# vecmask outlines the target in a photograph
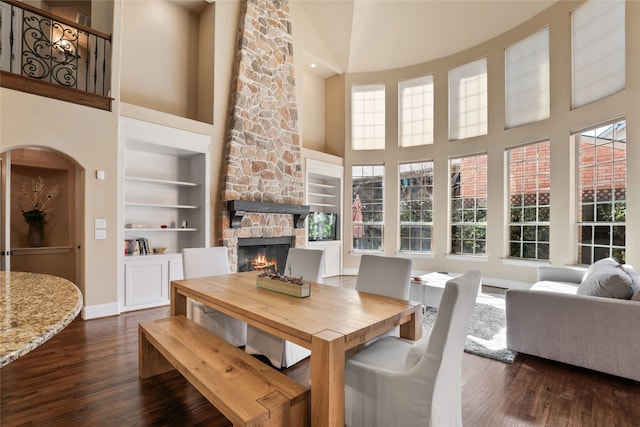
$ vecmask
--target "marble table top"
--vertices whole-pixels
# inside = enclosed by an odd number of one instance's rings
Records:
[[[75,319],[82,307],[82,295],[78,288],[70,281],[59,277],[43,274],[19,272],[8,272],[0,271],[0,369],[36,348],[54,336]]]

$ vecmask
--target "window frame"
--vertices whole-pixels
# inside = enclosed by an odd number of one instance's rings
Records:
[[[507,184],[506,198],[507,218],[506,240],[507,244],[507,258],[526,261],[550,261],[551,189],[550,175],[551,171],[551,141],[548,139],[517,146],[510,147],[505,150],[506,170],[505,180]],[[536,148],[535,169],[535,204],[527,204],[527,192],[525,181],[531,179],[531,173],[524,172],[530,170],[527,166],[527,148]],[[522,189],[517,193],[512,193],[512,161],[511,154],[516,150],[522,150],[522,173],[517,177],[522,183]],[[540,160],[547,163],[547,172],[540,172]],[[540,144],[546,144],[547,157],[541,157],[539,153],[546,148],[540,148]],[[534,257],[524,256],[528,249],[533,245],[534,251]],[[546,204],[540,205],[541,195],[546,188]],[[513,238],[514,227],[520,227],[519,239]],[[515,244],[519,244],[519,257],[513,254]],[[514,206],[513,204],[514,197],[520,197],[520,205]],[[540,182],[544,180],[546,174],[547,187],[541,187]],[[535,238],[531,239],[526,238],[531,232],[533,227]],[[513,221],[517,209],[520,221]],[[546,245],[546,257],[540,256]],[[546,240],[543,232],[546,228]],[[531,219],[532,214],[536,219]]]
[[[486,248],[487,238],[488,186],[488,153],[481,153],[465,156],[453,157],[449,158],[449,216],[448,220],[449,228],[449,252],[451,255],[481,257],[487,256]],[[454,162],[472,158],[477,158],[484,157],[485,167],[485,193],[484,197],[478,196],[477,185],[479,181],[477,177],[477,173],[473,173],[476,177],[474,186],[473,209],[465,208],[465,201],[461,194],[454,198],[454,190],[455,186],[464,186],[459,178],[454,185]],[[472,252],[464,251],[465,241],[470,242],[474,245]],[[473,211],[474,221],[464,221],[465,215],[469,215],[467,211]],[[465,231],[470,229],[471,226],[473,238],[464,238]],[[459,209],[461,221],[454,220],[454,216]],[[460,241],[460,251],[457,251],[454,244],[455,241]],[[457,227],[461,228],[459,238],[456,238],[456,232],[454,231]],[[479,216],[482,217],[482,211],[484,211],[484,222],[477,220]],[[478,245],[482,247],[482,251],[475,251]],[[454,202],[459,199],[459,203]],[[457,207],[453,205],[460,205]]]
[[[385,207],[385,178],[386,168],[384,164],[356,164],[352,165],[351,184],[352,209],[351,224],[351,246],[353,251],[359,253],[372,252],[377,253],[384,252],[384,229]],[[363,221],[359,222],[354,221],[355,213],[355,202],[356,196],[360,196],[362,191],[357,192],[354,183],[354,168],[364,168],[371,168],[371,176],[372,180],[379,176],[381,198],[378,200],[365,197],[360,197],[361,209]],[[370,247],[359,247],[361,242],[357,241],[355,235],[358,227],[362,227],[363,238],[366,239],[361,243],[365,244],[367,239],[369,233]],[[373,214],[374,212],[380,215],[380,221],[366,221],[367,214]],[[374,248],[372,242],[379,240],[379,248]],[[381,168],[381,175],[375,175],[376,168]],[[378,187],[372,186],[370,191],[375,192]],[[372,209],[376,205],[380,205],[380,210]],[[379,230],[379,236],[376,235],[376,230]],[[360,177],[364,177],[364,170]],[[368,204],[373,206],[366,206]]]
[[[621,263],[626,262],[626,216],[627,202],[626,193],[628,185],[626,146],[626,118],[622,118],[575,132],[573,136],[575,144],[576,165],[576,260],[578,265],[588,265],[600,259],[608,257],[615,257]],[[597,158],[605,154],[598,154],[598,149],[612,144],[612,150],[611,162],[592,163],[595,170],[592,174],[593,185],[583,185],[583,177],[587,177],[589,172],[582,162],[582,153],[589,148],[581,148],[581,136],[588,132],[594,131],[594,136],[587,136],[597,141],[604,130],[609,128],[612,130],[611,143],[594,143],[593,155]],[[599,188],[601,183],[605,182],[598,177],[598,164],[605,165],[611,163],[610,200]],[[616,178],[616,162],[624,161],[624,190],[615,189],[615,183],[622,181]],[[602,239],[602,234],[596,233],[603,230],[608,229],[608,243],[597,242],[598,236]],[[625,155],[623,160],[616,156],[615,149],[623,143]],[[625,129],[624,139],[616,139],[617,128],[623,125]],[[606,205],[610,205],[609,214],[613,220],[608,221],[600,219],[599,215],[607,215]],[[584,197],[585,191],[589,191],[588,187],[592,187],[592,202]],[[585,227],[590,228],[589,234],[591,242],[584,242]],[[623,244],[614,244],[617,230],[619,234],[618,238],[624,240]],[[593,207],[590,214],[583,210],[585,205]],[[585,258],[584,247],[589,249],[589,256]],[[606,174],[607,167],[603,165],[602,170]],[[593,220],[585,220],[585,214]],[[616,215],[623,220],[615,221]],[[618,195],[624,193],[624,198]]]
[[[433,229],[434,193],[435,181],[434,160],[423,160],[414,162],[403,162],[399,164],[398,172],[399,194],[398,217],[398,252],[409,254],[431,254],[434,252],[433,247]],[[423,170],[428,170],[430,166],[430,174],[421,175],[426,181],[430,180],[430,184],[422,184],[431,188],[430,193],[430,209],[424,209],[420,210],[423,220],[425,215],[430,216],[430,221],[421,221],[417,222],[407,221],[402,221],[403,212],[402,208],[403,202],[402,190],[403,184],[402,166],[427,165]],[[429,249],[425,250],[403,249],[403,227],[410,227],[428,228],[428,237],[423,234],[423,230],[421,230],[418,240],[422,249],[424,248],[424,241],[428,239],[428,245]],[[411,247],[412,236],[408,236],[409,246]],[[426,199],[420,199],[417,203],[424,203]],[[408,200],[408,204],[414,200]],[[407,185],[408,188],[413,186]]]

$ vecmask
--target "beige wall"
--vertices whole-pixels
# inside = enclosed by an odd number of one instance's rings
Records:
[[[74,245],[81,245],[86,273],[76,281],[85,296],[85,305],[99,305],[117,301],[116,277],[117,265],[116,213],[117,187],[117,114],[27,94],[2,88],[0,92],[0,115],[2,122],[0,129],[0,150],[5,151],[16,147],[45,146],[64,154],[75,161],[84,172],[85,178],[84,188],[80,190],[85,202],[83,222],[84,226]],[[95,218],[107,218],[108,229],[106,240],[93,240],[93,223]],[[107,177],[106,181],[96,181],[94,172],[99,169],[104,170]],[[34,117],[38,117],[38,126],[33,125]]]
[[[123,9],[122,42],[121,101],[186,118],[197,119],[198,97],[197,93],[198,71],[198,42],[200,21],[197,15],[171,2],[159,0],[149,1],[125,1]]]
[[[324,102],[325,84],[324,79],[304,69],[302,79],[297,79],[297,82],[302,82],[302,97],[298,96],[297,100],[300,119],[299,121],[302,146],[306,148],[318,151],[325,151],[325,106]],[[300,89],[296,91],[300,94]]]
[[[384,254],[395,255],[398,247],[398,163],[433,159],[435,172],[433,256],[413,257],[415,270],[463,272],[468,269],[480,269],[485,277],[494,278],[497,284],[506,280],[533,282],[539,263],[505,261],[507,250],[504,153],[506,148],[549,138],[551,142],[551,264],[574,264],[577,258],[575,212],[574,148],[570,136],[572,132],[626,116],[628,129],[628,162],[630,166],[640,161],[639,116],[640,53],[638,49],[640,2],[627,2],[626,16],[627,20],[627,90],[579,109],[571,111],[571,80],[570,11],[582,3],[577,1],[562,1],[514,29],[492,40],[451,56],[411,67],[381,72],[353,74],[335,78],[327,86],[327,99],[342,99],[346,115],[329,112],[331,101],[327,101],[327,137],[341,128],[345,128],[345,205],[350,205],[351,186],[350,165],[371,163],[385,165],[385,225]],[[549,119],[508,130],[504,130],[504,48],[546,26],[550,27],[551,115]],[[449,248],[448,203],[448,158],[475,153],[489,153],[489,190],[487,234],[487,255],[484,259],[447,255]],[[448,142],[448,70],[484,56],[488,58],[489,118],[489,135],[453,142]],[[433,73],[435,86],[435,141],[433,145],[401,149],[397,145],[398,81]],[[386,149],[379,151],[353,151],[350,147],[350,89],[353,84],[385,83],[386,87]],[[638,168],[629,167],[628,172],[628,212],[640,211],[640,189],[638,185]],[[350,223],[346,223],[344,264],[347,271],[355,271],[359,263],[359,255],[350,252]],[[640,248],[633,238],[627,238],[627,262],[640,266]],[[640,227],[640,216],[627,215],[627,237]]]

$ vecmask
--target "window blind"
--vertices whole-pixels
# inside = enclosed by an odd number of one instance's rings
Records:
[[[449,136],[451,140],[456,140],[486,134],[487,130],[487,66],[486,57],[450,70],[449,75]]]
[[[383,83],[374,85],[352,86],[352,149],[357,150],[385,149],[385,87]]]
[[[621,0],[605,1],[596,1],[590,0],[572,13],[572,61],[573,83],[573,107],[576,108],[605,97],[624,89],[625,85],[625,2]]]
[[[533,35],[505,49],[505,127],[509,128],[549,118],[550,110],[549,44],[549,30],[546,28]]]
[[[409,80],[400,81],[398,85],[399,101],[399,143],[400,147],[409,147],[430,144],[434,143],[433,129],[434,101],[433,76],[429,75]]]

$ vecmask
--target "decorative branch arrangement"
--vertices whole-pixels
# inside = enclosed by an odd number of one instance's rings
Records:
[[[50,204],[54,198],[58,195],[59,189],[58,185],[51,187],[47,192],[46,189],[44,178],[38,176],[38,178],[32,179],[30,189],[28,185],[28,181],[23,182],[22,186],[22,190],[24,197],[29,203],[29,207],[26,209],[21,209],[25,220],[29,224],[39,225],[41,226],[46,224],[45,216],[52,208]]]

